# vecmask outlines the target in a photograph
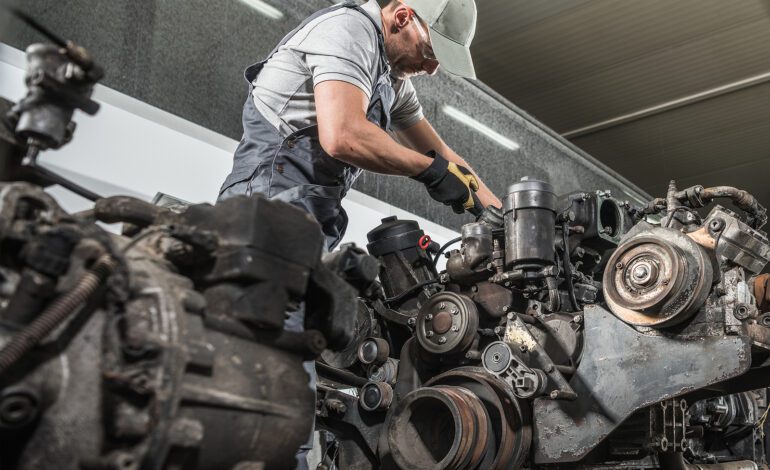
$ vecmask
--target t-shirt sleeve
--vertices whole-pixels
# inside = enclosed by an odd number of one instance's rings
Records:
[[[377,57],[377,39],[372,25],[364,23],[367,18],[358,18],[357,15],[343,13],[329,17],[317,23],[294,49],[296,52],[304,54],[305,62],[312,75],[314,87],[322,82],[334,80],[346,82],[355,85],[366,94],[367,98],[371,98]]]
[[[422,107],[417,97],[415,89],[410,80],[407,79],[402,81],[396,90],[396,95],[394,103],[391,110],[391,124],[394,130],[401,130],[406,129],[414,125],[421,120],[424,116]]]

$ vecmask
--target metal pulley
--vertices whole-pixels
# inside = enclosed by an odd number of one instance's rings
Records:
[[[386,425],[389,450],[399,469],[442,469],[446,470],[477,469],[503,470],[513,468],[521,468],[528,454],[531,443],[531,429],[527,403],[512,395],[510,389],[503,381],[479,368],[463,367],[446,372],[433,378],[422,387],[407,394],[395,406]]]
[[[632,325],[650,327],[665,327],[677,324],[687,319],[703,305],[713,281],[713,267],[705,250],[688,236],[677,230],[655,227],[622,243],[609,259],[604,275],[604,291],[607,304],[617,317]]]
[[[466,350],[472,343],[478,327],[478,316],[477,309],[473,301],[466,296],[450,292],[444,292],[433,295],[421,309],[416,320],[416,336],[421,347],[426,351],[437,354],[448,354]]]

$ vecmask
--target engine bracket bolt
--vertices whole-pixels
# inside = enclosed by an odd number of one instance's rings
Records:
[[[442,336],[438,338],[438,342],[439,344],[443,344],[446,343],[447,340],[446,337]]]

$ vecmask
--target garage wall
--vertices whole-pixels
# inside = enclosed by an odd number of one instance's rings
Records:
[[[22,7],[56,32],[88,47],[107,70],[106,86],[236,141],[241,135],[240,112],[246,92],[241,70],[265,55],[283,35],[310,13],[331,3],[324,0],[223,0],[219,1],[187,0],[100,1],[96,0],[27,0]],[[435,77],[422,77],[414,81],[428,118],[450,145],[469,160],[493,191],[502,196],[509,185],[524,175],[548,180],[562,193],[578,190],[608,189],[637,203],[649,198],[646,194],[481,85],[442,73]],[[420,185],[410,180],[364,173],[355,187],[362,193],[445,226],[457,229],[469,220],[469,215],[460,217],[429,199]],[[42,39],[28,29],[2,28],[0,40],[18,48]],[[188,166],[162,176],[170,179],[185,178],[185,173],[202,170]]]

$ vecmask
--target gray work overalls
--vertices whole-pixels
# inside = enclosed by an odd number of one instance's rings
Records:
[[[243,110],[243,136],[234,154],[233,169],[221,187],[218,200],[239,195],[250,195],[258,191],[269,198],[285,201],[309,212],[319,223],[326,238],[327,249],[333,249],[343,237],[349,220],[340,203],[362,170],[330,157],[320,146],[317,124],[295,131],[284,139],[272,124],[256,110],[253,100],[253,83],[264,65],[280,47],[311,21],[319,16],[340,8],[354,8],[371,21],[377,33],[379,48],[379,67],[366,118],[388,132],[390,125],[390,112],[395,97],[384,47],[383,35],[378,26],[364,10],[351,2],[333,6],[315,13],[286,35],[265,59],[247,68],[244,75],[250,89]],[[302,308],[289,313],[284,326],[289,331],[302,331],[304,313]],[[298,470],[307,468],[306,454],[312,447],[312,435],[297,455]],[[304,364],[310,376],[310,387],[315,391],[315,375],[314,360]]]
[[[347,215],[341,205],[341,201],[360,173],[360,169],[329,156],[320,145],[317,125],[312,125],[296,131],[284,138],[274,126],[256,110],[253,100],[253,83],[264,65],[280,47],[311,21],[321,15],[342,8],[354,8],[371,21],[377,32],[380,59],[378,74],[372,92],[366,118],[388,132],[390,124],[390,114],[395,95],[389,74],[390,70],[385,52],[382,32],[377,24],[363,9],[352,3],[344,3],[316,12],[283,38],[266,59],[247,68],[244,74],[249,86],[249,93],[244,106],[243,115],[244,134],[234,154],[233,170],[222,185],[218,200],[238,195],[249,195],[258,191],[269,198],[285,201],[305,210],[314,216],[321,226],[329,250],[336,246],[343,237],[348,221]]]

